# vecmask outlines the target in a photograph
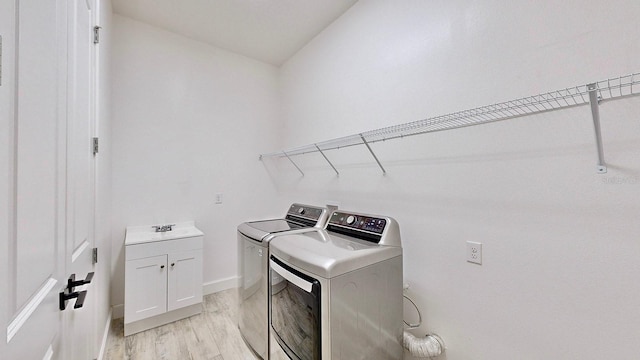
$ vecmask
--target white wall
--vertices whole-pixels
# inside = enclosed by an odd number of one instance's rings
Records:
[[[640,353],[638,300],[640,291],[637,280],[640,269],[640,221],[640,123],[637,118],[640,102],[640,97],[602,104],[601,111],[604,148],[610,172],[598,176],[593,128],[589,107],[584,107],[372,145],[389,173],[384,177],[364,147],[327,152],[342,173],[338,178],[319,155],[307,155],[294,158],[306,173],[302,178],[286,159],[264,161],[283,201],[293,201],[303,196],[309,202],[340,201],[341,208],[393,216],[399,221],[403,238],[405,279],[411,286],[409,293],[421,308],[424,322],[416,334],[435,332],[443,337],[448,348],[442,360],[563,359],[633,359]],[[639,71],[640,45],[640,3],[634,0],[600,1],[360,1],[284,65],[281,72],[285,146],[293,147],[397,123],[401,123]],[[483,265],[465,262],[465,244],[468,240],[483,242]]]
[[[116,15],[114,19],[113,50],[113,124],[112,133],[113,155],[113,257],[114,269],[112,305],[123,304],[124,238],[126,226],[162,224],[191,220],[205,233],[204,248],[204,280],[209,290],[236,286],[237,269],[236,252],[236,227],[240,222],[269,215],[282,215],[287,208],[283,205],[277,211],[272,205],[275,193],[257,153],[274,147],[279,118],[277,69],[272,66],[216,48]],[[223,193],[223,204],[214,205],[215,193]]]

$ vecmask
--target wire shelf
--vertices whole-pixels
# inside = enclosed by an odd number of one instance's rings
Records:
[[[287,157],[293,162],[290,157],[311,153],[320,152],[331,165],[324,151],[359,145],[367,145],[375,159],[375,155],[368,144],[372,143],[410,136],[466,127],[499,121],[572,107],[591,104],[596,128],[596,136],[599,137],[599,120],[597,120],[597,103],[601,102],[640,94],[640,72],[608,79],[585,85],[581,85],[508,101],[461,111],[407,123],[385,127],[356,134],[280,151],[260,155],[260,159],[267,157]],[[597,100],[594,110],[594,96]],[[601,144],[597,145],[601,151]]]

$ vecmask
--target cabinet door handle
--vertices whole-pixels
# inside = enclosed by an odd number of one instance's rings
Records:
[[[174,267],[175,265],[175,263],[171,263],[171,267]]]
[[[163,269],[164,269],[165,265],[161,265],[160,268]]]

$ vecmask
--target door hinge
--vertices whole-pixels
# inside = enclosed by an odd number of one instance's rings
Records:
[[[98,248],[93,248],[92,250],[92,254],[93,264],[97,264],[98,262]]]
[[[93,155],[95,156],[99,151],[99,139],[98,137],[94,137],[93,140]]]
[[[94,44],[98,44],[100,40],[100,34],[99,34],[101,27],[99,26],[94,26],[93,31],[93,42]]]

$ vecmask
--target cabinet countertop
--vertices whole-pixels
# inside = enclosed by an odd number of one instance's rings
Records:
[[[171,231],[160,232],[156,232],[151,225],[145,226],[130,226],[126,228],[125,245],[131,245],[170,240],[202,236],[204,235],[202,231],[195,227],[195,223],[192,221],[187,222],[176,223]]]

